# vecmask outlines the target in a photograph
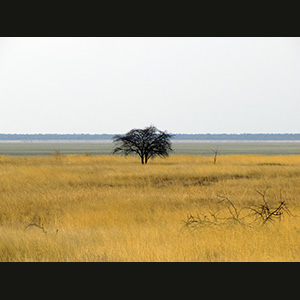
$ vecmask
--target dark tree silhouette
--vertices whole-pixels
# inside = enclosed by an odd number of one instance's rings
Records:
[[[133,129],[124,135],[114,135],[113,140],[116,144],[112,154],[121,154],[126,156],[132,154],[138,155],[141,159],[141,164],[147,164],[148,160],[158,156],[163,157],[167,157],[172,150],[171,145],[171,139],[173,135],[167,133],[159,130],[154,126],[150,126],[144,129]]]

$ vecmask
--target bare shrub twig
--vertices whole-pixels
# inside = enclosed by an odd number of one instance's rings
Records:
[[[257,190],[254,190],[263,197],[263,204],[258,205],[254,205],[248,208],[253,212],[253,216],[259,217],[264,225],[267,221],[274,222],[274,219],[279,219],[279,221],[285,212],[288,216],[292,216],[292,214],[288,208],[285,200],[282,200],[282,190],[280,190],[280,201],[278,205],[274,207],[270,206],[266,199],[266,194],[267,188],[263,193]]]
[[[285,213],[289,216],[293,216],[288,207],[285,200],[282,199],[282,190],[280,190],[280,201],[278,205],[274,206],[270,206],[266,198],[267,188],[263,193],[255,189],[256,192],[262,196],[263,203],[256,205],[250,205],[252,206],[238,208],[228,197],[217,195],[221,199],[218,204],[222,203],[226,205],[226,208],[229,214],[221,217],[219,213],[221,210],[214,212],[209,211],[207,215],[201,215],[197,213],[197,215],[189,214],[184,222],[186,227],[194,229],[200,226],[209,225],[218,225],[226,223],[233,221],[240,224],[249,226],[257,220],[261,220],[263,225],[270,221],[270,222],[274,222],[276,220],[280,220]],[[249,213],[241,213],[244,211]]]

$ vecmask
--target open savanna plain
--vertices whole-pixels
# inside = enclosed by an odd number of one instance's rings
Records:
[[[141,165],[138,158],[106,155],[60,155],[29,157],[0,156],[0,261],[32,262],[37,261],[113,262],[208,261],[300,261],[300,155],[271,156],[259,155],[219,155],[215,165],[212,156],[190,155],[172,155],[168,158],[151,160],[147,165]],[[263,202],[262,194],[266,191],[265,199],[271,207],[277,207],[283,200],[289,210],[279,217],[263,223],[250,207],[259,207]]]

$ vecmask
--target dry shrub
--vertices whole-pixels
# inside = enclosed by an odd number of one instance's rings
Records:
[[[248,206],[244,206],[239,209],[227,196],[217,196],[222,199],[217,204],[225,204],[227,215],[224,211],[224,207],[216,211],[210,211],[206,214],[201,214],[197,213],[196,215],[189,214],[184,222],[185,222],[185,226],[191,229],[195,229],[201,226],[214,225],[218,225],[232,223],[236,223],[249,226],[259,221],[263,226],[268,222],[280,221],[284,215],[293,216],[286,203],[286,200],[282,200],[282,190],[280,190],[280,202],[275,206],[271,206],[266,199],[266,194],[267,188],[263,193],[257,190],[255,191],[262,196],[263,203]]]

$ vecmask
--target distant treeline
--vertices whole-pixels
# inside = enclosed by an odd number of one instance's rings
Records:
[[[244,133],[246,134],[176,134],[175,139],[176,140],[300,140],[300,134],[250,134]]]
[[[110,140],[115,135],[111,134],[0,134],[0,140],[11,140],[32,141],[39,140],[43,141],[56,140],[79,140],[77,141],[84,140]]]
[[[269,141],[274,140],[285,140],[289,141],[296,140],[300,140],[300,134],[174,134],[174,140],[238,140],[252,140],[256,141],[263,140]],[[63,140],[67,141],[70,140],[78,141],[95,140],[112,140],[114,134],[0,134],[0,141],[40,141]]]

